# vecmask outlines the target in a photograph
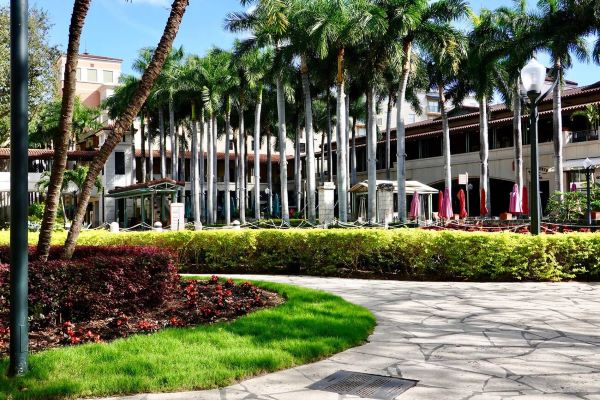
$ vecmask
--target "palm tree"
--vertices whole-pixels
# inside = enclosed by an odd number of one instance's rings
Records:
[[[595,134],[597,135],[600,127],[600,104],[587,104],[583,110],[580,110],[573,113],[570,117],[572,121],[575,117],[581,117],[585,119],[588,123]]]
[[[451,155],[450,148],[450,136],[446,104],[449,99],[447,96],[447,89],[457,84],[457,78],[462,61],[466,55],[466,39],[462,33],[449,24],[443,24],[439,26],[440,30],[435,42],[430,44],[425,57],[427,61],[427,69],[429,77],[430,89],[436,89],[438,93],[438,102],[442,121],[443,149],[445,168],[445,189],[452,193]]]
[[[156,81],[169,54],[174,40],[179,29],[180,24],[188,4],[188,0],[174,0],[163,34],[156,49],[153,54],[152,60],[142,77],[137,91],[124,115],[115,122],[113,130],[108,136],[89,166],[89,171],[80,193],[78,206],[75,213],[75,217],[64,245],[62,257],[68,259],[72,257],[81,228],[95,181],[102,170],[108,158],[119,142],[148,97],[153,86]]]
[[[459,19],[466,13],[467,7],[464,0],[440,0],[436,1],[418,0],[399,1],[391,0],[381,0],[382,6],[386,9],[391,30],[401,42],[402,50],[402,57],[398,87],[396,98],[397,104],[397,122],[396,127],[397,151],[398,216],[401,221],[406,221],[406,208],[405,163],[406,159],[405,140],[405,126],[404,113],[407,107],[407,94],[412,61],[414,57],[414,48],[418,46],[425,47],[436,41],[442,27],[447,23]]]
[[[62,96],[61,117],[59,127],[59,132],[54,141],[54,152],[50,179],[40,231],[37,248],[37,257],[44,262],[48,258],[54,225],[62,186],[63,178],[67,163],[67,155],[73,117],[76,83],[76,75],[81,33],[92,0],[76,0],[74,3],[69,30],[69,35]]]
[[[572,30],[570,24],[562,25],[561,21],[565,13],[569,11],[568,2],[556,0],[541,0],[537,3],[543,14],[539,28],[539,47],[546,50],[550,55],[553,66],[552,72],[557,83],[554,88],[553,95],[553,136],[555,163],[555,186],[557,192],[564,192],[563,150],[564,144],[564,138],[562,130],[562,88],[565,70],[569,69],[573,63],[573,55],[581,61],[587,61],[589,57],[584,36],[577,30]]]

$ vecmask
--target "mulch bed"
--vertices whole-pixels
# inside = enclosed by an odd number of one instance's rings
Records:
[[[170,327],[182,327],[230,321],[259,309],[276,306],[285,302],[282,296],[259,288],[248,282],[238,284],[230,279],[224,281],[214,276],[209,280],[182,280],[171,298],[158,307],[146,310],[139,310],[129,315],[123,313],[114,317],[84,321],[57,321],[49,326],[43,327],[32,326],[29,337],[30,343],[30,351],[35,352],[51,348],[86,343],[102,343],[136,334],[149,334]],[[0,356],[8,355],[9,336],[8,323],[0,320]]]

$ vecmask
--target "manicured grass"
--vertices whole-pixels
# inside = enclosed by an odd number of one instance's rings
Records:
[[[139,393],[205,389],[221,387],[251,376],[283,369],[317,360],[362,343],[375,326],[375,317],[365,308],[351,304],[338,297],[323,292],[280,284],[256,282],[258,286],[281,293],[288,299],[283,305],[251,314],[231,322],[191,328],[170,328],[148,336],[139,335],[105,344],[92,344],[44,351],[30,357],[31,371],[25,378],[8,379],[3,372],[0,376],[0,399],[47,399]],[[5,358],[0,361],[0,369],[5,372],[9,361]]]

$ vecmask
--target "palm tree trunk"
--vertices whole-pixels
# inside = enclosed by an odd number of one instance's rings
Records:
[[[295,192],[296,204],[296,212],[299,213],[302,208],[302,164],[300,148],[300,138],[302,135],[302,129],[299,117],[296,129],[297,129],[295,140],[294,174]]]
[[[486,200],[486,205],[489,214],[491,211],[489,189],[489,175],[488,168],[489,150],[487,104],[487,97],[483,96],[479,101],[480,121],[480,161],[481,165],[480,182],[480,189],[484,191]]]
[[[321,141],[320,168],[320,172],[319,170],[320,176],[320,182],[324,184],[325,178],[324,166],[325,164],[325,140],[326,134],[321,133]]]
[[[245,131],[243,109],[243,104],[239,109],[239,136],[239,166],[238,170],[239,186],[240,193],[239,196],[239,205],[240,223],[245,225],[246,221],[246,198],[245,193],[246,189],[245,156],[245,151],[246,147],[245,142]]]
[[[140,111],[140,124],[141,146],[141,182],[146,182],[146,156],[145,139],[146,135],[145,128],[144,113]],[[135,140],[133,140],[133,149],[134,151],[133,156],[135,159]]]
[[[451,195],[452,191],[451,155],[450,146],[450,139],[448,119],[447,113],[445,107],[446,100],[445,97],[444,86],[442,83],[438,83],[439,101],[439,107],[442,120],[443,142],[444,167],[445,173],[445,187]]]
[[[133,185],[137,183],[137,167],[136,163],[135,144],[135,129],[132,123],[131,130],[131,154],[132,152],[131,159],[132,160],[131,167],[131,175],[130,184]]]
[[[347,196],[348,190],[347,186],[346,163],[346,144],[347,140],[346,135],[345,101],[344,82],[344,50],[342,49],[338,54],[337,63],[338,67],[337,80],[337,107],[336,111],[337,117],[337,135],[336,139],[337,143],[336,149],[337,155],[337,182],[338,204],[338,220],[344,223],[348,221],[348,207]],[[331,147],[329,147],[330,152],[331,154]]]
[[[260,155],[259,151],[260,147],[260,125],[262,102],[262,87],[259,90],[255,111],[254,143],[254,203],[255,219],[260,220]]]
[[[386,123],[386,150],[385,148],[386,154],[386,179],[391,181],[391,125],[393,102],[393,92],[391,88],[389,89],[388,96],[387,110]]]
[[[160,157],[161,179],[167,178],[167,171],[165,141],[164,118],[164,113],[161,105],[158,110],[159,122],[159,143]]]
[[[346,172],[345,170],[347,188],[349,189],[351,187],[350,176],[350,145],[349,141],[350,135],[350,128],[351,124],[350,119],[350,97],[347,93],[345,100],[345,114],[346,126],[345,139],[344,144],[346,152]],[[349,192],[346,195],[348,207],[348,212],[349,218],[352,213],[351,206],[351,196]]]
[[[207,220],[207,224],[212,225],[215,223],[213,216],[213,210],[214,206],[212,192],[213,194],[214,176],[214,165],[212,161],[213,155],[213,148],[212,141],[213,143],[212,124],[212,112],[208,115],[207,130],[207,172],[206,176],[207,184],[206,194]]]
[[[169,123],[171,146],[171,178],[174,180],[178,180],[178,169],[177,146],[176,129],[175,125],[174,116],[174,111],[173,100],[171,97],[168,104],[169,112]]]
[[[367,90],[368,123],[367,139],[368,141],[368,213],[367,217],[370,223],[375,223],[377,216],[377,194],[376,177],[377,169],[376,148],[377,144],[376,107],[376,98],[375,89],[372,84]]]
[[[404,112],[406,105],[406,92],[409,78],[412,49],[412,43],[409,41],[404,41],[403,50],[405,55],[400,80],[399,89],[397,95],[397,152],[396,156],[397,162],[396,168],[397,174],[397,183],[398,191],[397,195],[398,213],[398,218],[402,223],[406,222],[407,217],[406,208],[407,210],[406,199],[406,143],[405,145],[406,133],[404,116]]]
[[[148,180],[153,182],[154,178],[154,173],[153,169],[154,169],[153,143],[154,139],[149,130],[148,135],[148,143],[149,163],[149,167]]]
[[[201,112],[200,125],[199,148],[199,162],[198,160],[199,168],[198,167],[199,175],[199,194],[198,192],[200,211],[199,220],[205,222],[207,221],[206,217],[205,196],[205,153],[204,144],[206,135],[207,137],[204,111],[204,107]]]
[[[250,200],[248,188],[248,183],[250,180],[250,171],[248,167],[249,165],[249,155],[250,151],[249,147],[248,134],[246,133],[244,140],[244,169],[245,174],[244,179],[245,179],[244,196],[246,207],[249,207],[250,203]]]
[[[553,138],[555,158],[555,190],[559,192],[564,192],[563,152],[564,142],[562,130],[562,102],[561,98],[562,94],[562,76],[561,61],[557,60],[555,63],[555,68],[557,71],[557,79],[558,81],[554,88],[553,99]]]
[[[333,182],[333,165],[332,142],[332,122],[330,102],[330,94],[328,89],[326,98],[327,104],[327,168],[328,174],[327,174],[329,182]]]
[[[240,196],[239,183],[240,179],[239,178],[239,170],[240,166],[238,152],[238,142],[237,138],[234,138],[234,160],[235,158],[234,165],[234,169],[235,191],[235,204],[239,212],[239,200]]]
[[[280,177],[281,187],[280,192],[281,199],[282,219],[285,224],[289,224],[288,190],[287,189],[287,168],[286,141],[287,137],[285,115],[285,101],[282,78],[279,75],[276,80],[277,100],[278,123],[279,137],[280,163]]]
[[[273,217],[272,216],[273,204],[272,199],[273,201],[273,196],[272,173],[272,139],[271,128],[270,125],[267,129],[267,177],[268,197],[267,201],[268,213],[269,218]]]
[[[523,153],[522,130],[522,109],[520,93],[519,82],[517,81],[514,86],[513,99],[513,132],[515,156],[515,181],[518,186],[520,192],[520,196],[522,196],[523,190]]]
[[[179,179],[184,185],[180,190],[180,201],[185,204],[185,196],[186,192],[185,188],[186,176],[185,170],[186,162],[186,147],[187,141],[185,133],[185,130],[183,126],[180,127],[179,144],[178,150],[179,154]]]
[[[197,124],[196,109],[196,105],[193,101],[191,105],[192,116],[191,120],[192,128],[191,159],[191,175],[192,188],[191,192],[192,196],[192,204],[194,223],[194,229],[199,231],[202,227],[201,220],[201,215],[199,198],[200,196],[200,183],[198,155],[199,151],[199,136]]]
[[[352,117],[352,135],[351,154],[350,159],[351,181],[351,185],[355,185],[357,182],[357,170],[356,161],[357,157],[356,150],[356,117]]]
[[[37,257],[43,261],[47,260],[49,253],[52,236],[61,194],[64,172],[66,168],[69,142],[71,136],[76,84],[76,75],[81,34],[90,5],[91,0],[81,0],[74,3],[69,30],[69,38],[65,68],[63,92],[59,125],[59,133],[54,140],[54,152],[52,166],[37,248]]]
[[[225,129],[225,146],[224,169],[224,185],[225,189],[224,196],[224,209],[225,225],[229,226],[231,222],[230,197],[230,150],[229,145],[231,134],[231,125],[230,121],[231,111],[231,100],[229,95],[226,100],[225,121],[226,126]]]
[[[308,219],[312,224],[316,224],[316,182],[315,161],[313,119],[312,106],[309,77],[308,72],[308,65],[306,61],[306,56],[303,54],[301,61],[301,76],[304,99],[305,122],[306,138],[306,164],[307,196],[306,200],[307,206],[307,213]]]
[[[213,199],[213,220],[216,224],[218,220],[218,175],[217,150],[218,138],[217,140],[218,132],[217,119],[216,115],[213,115],[212,122],[213,127],[212,132],[213,136],[212,141],[213,150],[212,159],[214,175],[213,189],[212,193]]]
[[[74,220],[66,240],[62,255],[63,258],[70,259],[73,254],[90,198],[96,179],[102,170],[108,158],[122,138],[125,131],[131,124],[135,115],[137,115],[145,102],[156,80],[169,53],[188,4],[188,0],[174,0],[171,7],[171,12],[169,16],[162,36],[150,62],[141,79],[138,87],[127,109],[121,118],[116,121],[112,133],[108,137],[90,164],[89,171],[79,197],[79,201],[76,211]]]

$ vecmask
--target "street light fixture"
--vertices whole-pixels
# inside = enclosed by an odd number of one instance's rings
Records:
[[[540,234],[541,230],[541,202],[539,190],[539,162],[538,139],[538,119],[539,121],[538,107],[539,103],[553,90],[558,81],[558,77],[548,91],[542,94],[546,77],[546,67],[533,58],[526,65],[521,71],[521,81],[531,107],[530,118],[531,165],[531,192],[530,203],[531,225],[530,230],[531,234],[536,235]]]
[[[591,178],[593,171],[595,167],[594,163],[588,158],[583,161],[583,165],[586,176],[586,222],[588,226],[592,226],[591,205]]]

